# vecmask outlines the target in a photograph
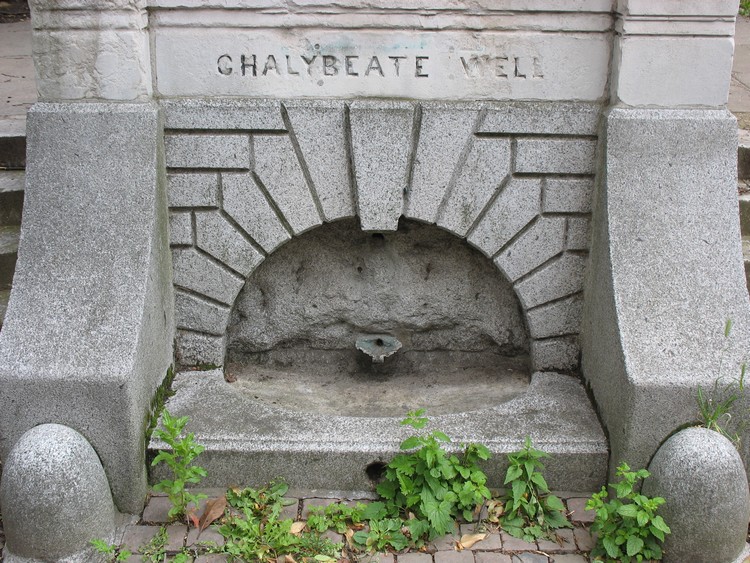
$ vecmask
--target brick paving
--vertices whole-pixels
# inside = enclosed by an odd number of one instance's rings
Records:
[[[574,528],[559,530],[560,543],[544,540],[533,543],[527,543],[480,521],[461,524],[454,534],[439,538],[426,547],[424,551],[392,553],[382,553],[373,555],[359,554],[353,557],[357,562],[380,563],[587,563],[593,542],[589,529],[593,516],[591,512],[583,509],[587,495],[565,493],[556,493],[564,501]],[[150,498],[139,520],[123,528],[119,545],[134,554],[127,559],[127,563],[139,563],[146,560],[138,553],[165,525],[167,534],[166,551],[169,559],[184,548],[194,547],[197,554],[206,541],[222,546],[223,538],[212,526],[198,536],[197,530],[182,524],[170,523],[167,515],[170,505],[167,497],[154,493]],[[327,496],[319,492],[293,491],[291,496],[296,502],[285,508],[282,518],[305,518],[310,506],[325,506],[333,502],[359,501],[368,503],[374,497],[340,492]],[[456,546],[462,534],[486,533],[486,537],[469,548],[460,550]],[[190,560],[194,563],[228,563],[228,556],[217,554],[201,554]],[[0,519],[0,562],[4,545],[2,523]],[[219,489],[203,491],[211,498],[221,494]],[[341,542],[343,537],[332,532],[328,535],[334,541]],[[282,556],[278,563],[285,563]]]

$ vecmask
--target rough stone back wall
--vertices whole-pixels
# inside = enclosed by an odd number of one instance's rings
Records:
[[[223,364],[226,345],[226,331],[232,306],[245,281],[264,258],[288,240],[325,222],[356,215],[366,231],[394,231],[401,216],[437,225],[472,244],[492,261],[513,285],[528,324],[535,370],[569,370],[577,368],[582,282],[589,245],[588,236],[596,157],[596,137],[601,106],[587,103],[499,103],[465,104],[358,101],[307,101],[164,100],[166,159],[176,302],[177,352],[180,362]]]

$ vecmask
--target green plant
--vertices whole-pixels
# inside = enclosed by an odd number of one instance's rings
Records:
[[[103,540],[99,539],[94,539],[89,542],[97,552],[108,556],[107,560],[111,563],[128,560],[127,559],[133,554],[126,549],[121,549],[117,544],[110,544]]]
[[[750,0],[741,0],[739,6],[739,11],[738,13],[743,16],[750,16]]]
[[[404,521],[399,518],[382,518],[384,519],[371,520],[369,524],[369,530],[356,532],[353,537],[354,542],[369,552],[378,552],[383,551],[389,548],[399,551],[404,549],[410,545],[410,541],[404,532]]]
[[[474,510],[491,496],[486,484],[487,476],[478,466],[478,461],[490,459],[490,452],[485,446],[477,444],[465,444],[462,457],[448,453],[441,445],[450,443],[449,437],[443,432],[436,430],[425,434],[412,436],[401,443],[400,449],[414,451],[397,455],[387,466],[383,482],[378,485],[377,491],[384,500],[387,513],[392,517],[400,516],[409,519],[408,526],[415,533],[423,529],[430,539],[448,533],[453,527],[458,516],[471,520]],[[418,430],[423,428],[430,422],[424,415],[424,409],[408,412],[407,417],[400,423]],[[388,523],[388,532],[394,532],[390,528],[396,524]],[[429,525],[420,524],[425,520]],[[415,517],[407,518],[410,513]],[[412,534],[412,540],[418,539]]]
[[[615,491],[616,497],[607,500],[608,495],[605,487],[598,493],[594,494],[585,507],[596,512],[595,519],[590,531],[598,535],[597,543],[591,554],[595,561],[619,561],[626,563],[633,561],[661,560],[662,556],[661,544],[671,531],[661,516],[656,514],[658,509],[665,501],[660,497],[651,498],[636,492],[636,484],[649,476],[648,470],[631,471],[627,463],[621,463],[616,472],[621,481],[609,487]]]
[[[144,561],[148,563],[160,563],[166,560],[166,546],[168,542],[168,536],[166,527],[162,526],[157,534],[153,536],[149,542],[139,548],[139,554],[141,554]]]
[[[735,407],[736,402],[745,398],[745,386],[744,381],[746,369],[746,364],[741,364],[740,375],[739,379],[731,379],[725,383],[722,372],[729,338],[732,328],[732,320],[727,320],[725,324],[724,333],[725,344],[722,350],[718,371],[718,376],[710,390],[704,391],[702,387],[698,385],[697,394],[697,401],[701,425],[707,428],[718,432],[727,438],[739,449],[741,440],[741,434],[748,424],[748,415],[743,411],[737,411]]]
[[[316,532],[306,532],[300,528],[295,530],[295,522],[291,519],[281,519],[280,514],[284,505],[293,502],[283,498],[288,488],[284,483],[273,483],[269,487],[258,489],[230,490],[227,494],[228,503],[232,509],[218,530],[225,539],[224,545],[216,550],[240,561],[252,561],[269,562],[274,561],[281,555],[290,555],[298,561],[305,561],[313,559],[319,562],[333,561],[338,557],[343,546],[332,542]]]
[[[150,407],[146,415],[146,424],[145,441],[147,449],[154,430],[156,428],[158,421],[167,399],[173,395],[172,385],[175,375],[173,366],[169,366],[162,382],[157,389],[151,401]]]
[[[172,505],[168,514],[170,518],[186,517],[189,504],[196,505],[206,495],[190,493],[186,488],[186,484],[197,484],[207,473],[202,467],[192,464],[196,457],[203,452],[204,447],[196,443],[192,432],[180,437],[188,421],[188,417],[173,418],[165,408],[162,419],[163,429],[157,428],[154,432],[154,436],[163,441],[170,447],[171,451],[161,450],[153,460],[152,467],[162,462],[166,463],[173,473],[174,480],[165,479],[154,485],[154,490],[167,494]]]
[[[323,533],[330,529],[335,531],[340,534],[344,534],[350,527],[361,527],[367,506],[361,503],[351,506],[341,503],[333,503],[326,506],[310,506],[307,521],[307,527],[312,531]]]
[[[503,485],[509,486],[507,495],[503,499],[503,512],[498,522],[512,536],[531,542],[543,537],[550,537],[555,529],[572,526],[565,516],[565,509],[561,500],[551,493],[541,472],[545,468],[541,460],[550,455],[534,448],[528,436],[523,449],[508,455],[509,465]]]

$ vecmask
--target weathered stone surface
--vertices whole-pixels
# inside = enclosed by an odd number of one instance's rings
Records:
[[[667,536],[664,546],[664,561],[670,563],[689,561],[698,563],[733,562],[744,549],[750,512],[750,496],[747,478],[741,458],[732,443],[717,432],[703,428],[687,428],[670,437],[657,451],[649,465],[650,477],[644,481],[643,494],[663,497],[667,502],[658,510],[673,532]]]
[[[180,366],[203,365],[211,365],[220,366],[224,364],[225,353],[226,349],[226,337],[210,335],[202,333],[183,330],[177,330],[175,341],[175,354],[176,360]]]
[[[479,113],[478,109],[457,109],[453,107],[436,104],[422,104],[421,109],[421,117],[418,144],[407,199],[405,216],[431,223],[436,221],[438,210],[453,177],[464,150],[471,142],[471,136]]]
[[[187,99],[175,100],[163,99],[160,104],[165,113],[165,129],[180,129],[203,130],[217,129],[222,130],[264,131],[286,131],[280,110],[280,103],[275,100],[231,99]]]
[[[506,244],[524,227],[540,213],[541,187],[542,181],[538,179],[530,179],[512,178],[492,203],[484,216],[469,234],[467,240],[489,257],[493,256]]]
[[[202,212],[198,210],[195,214],[196,226],[197,246],[225,264],[236,272],[245,277],[263,260],[263,255],[217,211]]]
[[[113,540],[115,531],[115,509],[106,475],[95,451],[82,435],[70,428],[56,424],[43,424],[24,433],[4,460],[3,477],[0,487],[0,505],[2,509],[4,531],[7,543],[5,550],[13,555],[36,560],[65,560],[73,563],[97,560],[97,556],[88,542],[93,539]]]
[[[542,217],[496,257],[495,263],[512,282],[542,264],[563,250],[564,244],[565,219],[560,217]]]
[[[146,474],[143,450],[144,424],[151,398],[172,361],[173,313],[165,182],[159,178],[163,163],[159,157],[160,129],[157,108],[149,104],[107,104],[90,102],[75,104],[36,104],[27,116],[28,150],[23,229],[12,295],[0,338],[0,457],[6,460],[10,449],[26,430],[50,420],[83,430],[100,457],[120,511],[140,512],[146,493]]]
[[[168,168],[190,168],[247,169],[250,165],[250,152],[249,139],[247,135],[232,134],[220,135],[170,134],[165,136],[166,164]]]
[[[378,104],[352,104],[350,111],[350,121],[353,165],[355,178],[357,211],[363,231],[396,231],[403,208],[403,198],[407,187],[412,145],[412,131],[414,106],[408,103],[396,102]]]
[[[553,370],[565,372],[577,369],[579,362],[580,347],[575,337],[562,337],[540,340],[534,340],[531,344],[531,355],[533,363],[533,369],[538,370]]]
[[[284,107],[288,115],[290,130],[297,142],[306,168],[320,204],[324,219],[330,221],[346,217],[351,217],[355,215],[353,192],[350,177],[346,143],[347,134],[345,124],[345,105],[341,102],[313,101],[302,101],[284,102]]]
[[[175,294],[175,322],[178,329],[187,329],[215,335],[223,335],[226,329],[230,313],[230,308],[178,290]]]
[[[569,334],[577,334],[580,330],[581,315],[583,302],[582,295],[574,295],[566,299],[538,307],[527,312],[527,320],[531,337],[536,339]]]
[[[580,139],[540,139],[522,138],[517,141],[516,150],[515,171],[521,173],[574,174],[593,174],[595,170],[596,141]]]
[[[232,305],[237,294],[244,284],[244,279],[213,261],[193,248],[176,248],[172,250],[173,260],[173,277],[175,286],[191,290],[199,293],[228,305]]]
[[[219,196],[218,173],[172,173],[167,175],[168,189],[168,201],[170,207],[219,207]]]
[[[543,303],[581,291],[583,284],[583,278],[586,265],[586,257],[575,254],[565,253],[560,257],[520,282],[515,286],[516,292],[524,307],[529,308],[537,306]]]
[[[224,199],[223,204],[224,209],[240,226],[247,233],[267,252],[271,252],[292,237],[284,225],[264,194],[250,174],[243,174],[223,173],[222,178]]]
[[[543,206],[543,211],[546,213],[560,212],[565,213],[587,213],[591,211],[591,202],[594,185],[593,179],[573,178],[557,178],[551,177],[545,179]]]
[[[598,103],[562,102],[516,102],[487,104],[484,117],[478,129],[478,133],[519,134],[572,135],[596,135],[601,107]]]
[[[511,142],[507,139],[478,138],[473,138],[473,144],[450,192],[442,203],[437,222],[438,225],[460,236],[465,236],[494,194],[498,192],[511,170]]]
[[[192,213],[188,212],[170,212],[169,217],[169,239],[171,245],[192,245],[194,242],[193,238]]]
[[[293,234],[297,235],[323,222],[318,212],[290,139],[288,135],[282,136],[254,135],[253,139],[254,171],[292,229]]]
[[[566,250],[588,250],[590,243],[590,219],[587,217],[573,217],[567,219],[567,229]]]

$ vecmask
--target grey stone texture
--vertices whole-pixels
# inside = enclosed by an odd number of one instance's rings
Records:
[[[529,308],[581,291],[583,284],[584,274],[586,266],[586,257],[578,254],[565,253],[515,285],[517,295],[524,307]]]
[[[244,284],[244,279],[193,248],[177,248],[172,250],[174,286],[194,291],[227,305],[232,305],[237,294]]]
[[[171,245],[193,245],[195,242],[193,232],[193,213],[189,212],[170,212],[169,217],[169,239]]]
[[[583,174],[593,174],[595,170],[596,141],[584,139],[547,139],[522,138],[517,141],[515,167],[515,171],[521,173]]]
[[[557,212],[566,213],[589,213],[591,210],[591,201],[593,193],[594,184],[593,179],[571,178],[561,178],[551,177],[545,179],[544,190],[543,211],[546,213],[553,213]]]
[[[4,459],[3,478],[0,484],[0,506],[7,545],[5,549],[14,556],[44,561],[57,560],[84,562],[98,560],[88,541],[96,538],[112,542],[115,531],[115,509],[106,475],[95,451],[84,437],[73,429],[57,424],[42,424],[25,432]]]
[[[742,460],[733,444],[719,433],[709,429],[696,427],[682,430],[670,437],[657,451],[649,465],[650,477],[644,481],[643,491],[646,495],[663,497],[667,502],[658,510],[672,530],[664,544],[664,562],[671,563],[689,561],[697,563],[731,563],[740,555],[745,547],[748,521],[750,517],[750,496],[747,477]]]
[[[237,134],[167,134],[164,140],[165,144],[166,164],[167,168],[220,169],[248,169],[250,165],[250,140],[247,135]]]
[[[746,354],[750,328],[750,315],[739,241],[739,222],[736,189],[736,120],[724,110],[615,109],[610,110],[606,122],[606,149],[602,157],[606,176],[593,212],[591,260],[583,292],[586,297],[581,337],[584,379],[589,383],[610,437],[613,467],[625,460],[632,467],[644,467],[661,443],[679,426],[693,422],[696,416],[695,395],[698,384],[709,389],[718,376],[739,374],[738,360]],[[725,342],[722,329],[727,318],[735,321],[732,337]],[[725,373],[717,373],[722,355]]]
[[[30,428],[52,420],[80,431],[98,452],[111,486],[114,499],[121,512],[140,512],[146,493],[146,473],[143,443],[150,400],[172,361],[172,345],[174,328],[165,179],[159,149],[161,142],[157,107],[150,104],[89,103],[37,104],[27,115],[28,153],[23,228],[13,291],[0,338],[0,457],[6,459],[14,443]]]
[[[531,354],[534,370],[549,370],[553,369],[563,371],[572,371],[577,367],[579,362],[580,348],[577,337],[567,336],[566,337],[552,338],[541,340],[534,340],[531,344]]]
[[[296,142],[302,155],[301,159],[320,203],[324,221],[330,221],[355,215],[354,202],[350,175],[344,102],[316,101],[285,101],[284,107],[288,116],[288,126],[290,134]]]
[[[292,237],[290,233],[251,174],[223,173],[222,177],[223,195],[223,208],[253,240],[261,246],[265,252],[271,252]]]
[[[510,280],[514,281],[538,267],[556,255],[563,251],[565,240],[565,219],[558,217],[541,217],[499,254],[495,260],[496,264]]]
[[[177,330],[175,340],[175,357],[178,364],[187,366],[198,365],[209,365],[220,366],[224,365],[226,346],[226,335],[219,336],[184,330]]]
[[[569,217],[567,221],[566,248],[574,251],[578,250],[583,251],[588,249],[590,245],[590,217]]]
[[[205,99],[188,98],[184,99],[163,99],[160,104],[164,111],[165,121],[164,125],[165,129],[209,130],[266,131],[286,131],[286,127],[283,121],[280,111],[280,101],[271,100],[225,99]]]
[[[461,169],[457,173],[457,177],[442,203],[438,215],[437,224],[442,227],[459,236],[464,237],[493,196],[500,189],[503,182],[508,176],[511,169],[511,142],[507,139],[483,138],[475,138]]]
[[[577,334],[580,330],[581,317],[583,301],[582,296],[578,294],[565,299],[547,304],[528,311],[526,316],[531,337],[537,339],[568,334]]]
[[[483,119],[478,129],[479,133],[558,135],[574,135],[597,136],[601,110],[599,104],[574,102],[544,102],[532,103],[515,101],[507,103],[489,103],[485,105],[486,111]]]
[[[415,105],[403,102],[382,102],[366,104],[355,102],[349,108],[352,161],[356,190],[357,213],[364,231],[396,231],[403,208],[404,194],[407,188],[411,154]]]
[[[168,201],[170,207],[219,207],[219,175],[215,172],[207,173],[173,173],[167,174],[168,190]]]
[[[218,336],[222,335],[226,330],[230,312],[229,307],[180,290],[175,290],[175,320],[177,328],[195,330]]]
[[[242,276],[248,276],[264,258],[263,254],[241,233],[221,214],[217,211],[211,211],[203,212],[195,212],[197,247],[207,252]]]

